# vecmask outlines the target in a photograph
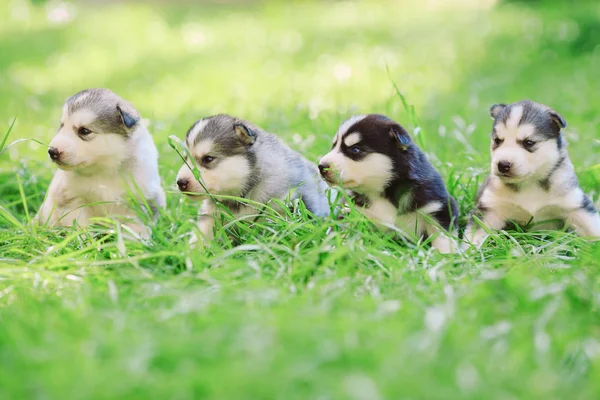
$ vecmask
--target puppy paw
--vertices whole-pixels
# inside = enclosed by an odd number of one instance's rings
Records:
[[[455,253],[459,251],[460,247],[457,241],[453,238],[444,236],[440,234],[432,241],[432,247],[438,251],[443,254],[450,254]]]

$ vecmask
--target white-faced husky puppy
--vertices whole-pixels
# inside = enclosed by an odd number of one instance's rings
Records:
[[[480,189],[476,202],[476,208],[473,213],[474,217],[467,228],[465,238],[473,244],[480,245],[487,236],[486,230],[500,230],[509,222],[520,224],[534,223],[539,228],[557,227],[556,221],[561,222],[572,228],[581,236],[600,237],[600,219],[592,203],[579,187],[577,178],[567,152],[566,142],[561,129],[566,127],[566,121],[555,111],[544,105],[530,101],[521,101],[510,105],[498,104],[491,107],[490,114],[494,121],[491,138],[491,172]]]
[[[449,231],[455,231],[457,225],[458,209],[455,201],[448,193],[441,177],[403,127],[396,122],[384,116],[374,114],[354,116],[342,123],[334,137],[331,151],[320,160],[319,168],[326,181],[332,185],[348,189],[355,203],[366,216],[379,224],[386,226],[396,226],[406,233],[413,234],[417,237],[435,236],[432,240],[432,246],[445,253],[457,250],[456,242],[448,235]]]
[[[218,211],[215,201],[224,205],[236,216],[256,213],[256,207],[240,201],[206,197],[207,192],[212,195],[233,196],[249,200],[255,203],[267,204],[271,199],[291,200],[298,198],[302,199],[307,209],[317,216],[325,216],[329,214],[329,203],[325,193],[327,186],[320,178],[316,167],[284,144],[275,136],[246,121],[227,115],[221,114],[198,120],[187,132],[185,142],[198,167],[201,181],[196,180],[191,169],[192,161],[187,159],[177,175],[176,182],[179,189],[193,199],[203,200],[199,213],[198,229],[200,234],[192,236],[192,243],[198,241],[202,244],[214,239],[215,218]]]
[[[156,214],[159,207],[165,207],[165,196],[161,186],[158,172],[157,153],[152,137],[140,121],[140,116],[133,106],[108,89],[99,88],[84,90],[68,98],[63,107],[58,132],[49,144],[48,155],[59,169],[54,176],[37,217],[39,222],[55,226],[88,225],[94,217],[115,217],[137,237],[148,238],[151,232],[139,219],[135,211],[128,202],[132,195],[139,204]]]

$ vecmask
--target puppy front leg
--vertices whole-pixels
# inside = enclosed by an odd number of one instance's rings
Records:
[[[479,209],[476,212],[480,218],[481,223],[474,221],[476,220],[472,217],[466,230],[464,237],[470,244],[479,247],[484,243],[488,236],[487,230],[499,230],[503,228],[506,222],[504,218],[498,214],[488,209],[484,210]]]
[[[44,201],[37,214],[35,218],[36,222],[42,225],[46,224],[49,226],[55,226],[58,220],[56,211],[57,205],[55,199],[48,196]]]
[[[359,208],[360,212],[377,225],[384,228],[389,229],[395,225],[396,221],[397,209],[388,200],[379,198],[377,199],[371,200],[370,204]]]
[[[199,213],[199,218],[197,224],[197,228],[199,235],[195,232],[193,232],[189,244],[193,247],[201,248],[214,239],[214,228],[217,208],[211,199],[205,199],[201,207]]]
[[[437,235],[432,241],[431,244],[432,248],[437,249],[440,253],[444,254],[448,254],[456,252],[459,248],[457,241],[448,235],[448,233],[440,231]]]
[[[596,211],[587,210],[582,208],[569,212],[566,219],[565,223],[575,231],[579,236],[600,238],[600,217]]]
[[[45,198],[35,218],[36,222],[40,224],[46,224],[49,226],[57,226],[59,223],[59,219],[62,215],[61,209],[59,202],[58,194],[62,189],[62,180],[60,176],[56,176],[52,179]]]

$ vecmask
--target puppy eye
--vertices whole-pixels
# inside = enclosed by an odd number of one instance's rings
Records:
[[[86,136],[92,133],[91,130],[88,129],[84,127],[80,127],[78,130],[78,134],[82,136]]]
[[[211,162],[215,159],[213,156],[212,156],[207,155],[202,158],[202,162],[205,164],[207,164]]]
[[[59,128],[59,130],[63,128],[64,127],[64,123],[60,123]]]
[[[495,139],[494,137],[494,142],[496,145],[500,145],[503,141],[502,139],[496,137]]]
[[[361,151],[361,149],[357,146],[353,146],[349,149],[350,153],[355,154],[359,154]]]
[[[530,140],[524,140],[523,142],[523,146],[527,148],[529,148],[533,147],[536,143],[534,141]]]

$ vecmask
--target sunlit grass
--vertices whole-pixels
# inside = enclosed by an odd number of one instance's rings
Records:
[[[37,6],[21,0],[10,0],[0,18],[0,358],[0,398],[282,398],[289,399],[468,398],[597,398],[600,388],[595,379],[600,361],[598,247],[566,232],[495,233],[481,250],[443,257],[422,243],[408,243],[379,231],[354,210],[344,219],[313,220],[300,204],[284,215],[270,213],[259,221],[223,219],[214,243],[202,252],[189,250],[186,239],[195,222],[197,207],[181,197],[173,184],[182,160],[167,141],[170,135],[182,136],[196,118],[224,111],[250,120],[279,136],[314,162],[327,151],[339,122],[355,113],[376,112],[390,115],[412,131],[442,174],[465,216],[488,169],[489,105],[529,98],[551,105],[568,121],[569,150],[585,191],[597,200],[600,175],[597,74],[600,69],[597,26],[600,5],[593,2],[527,4],[503,1],[262,2],[221,5],[148,3],[116,4],[47,2]],[[117,227],[55,230],[30,224],[54,172],[44,149],[56,130],[63,99],[85,87],[107,86],[135,104],[145,118],[160,150],[160,171],[169,201],[148,244],[126,241]]]

